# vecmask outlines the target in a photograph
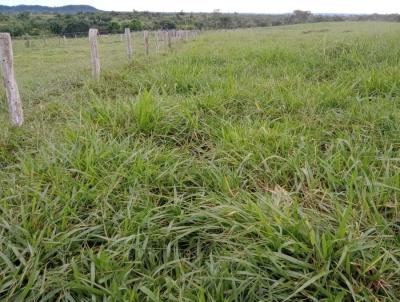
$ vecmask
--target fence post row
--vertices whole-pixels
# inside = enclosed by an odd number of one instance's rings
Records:
[[[148,55],[149,55],[149,38],[148,31],[144,31],[144,40],[145,54]]]
[[[4,86],[5,86],[8,105],[10,115],[10,119],[13,126],[21,126],[24,120],[22,107],[20,95],[17,83],[15,79],[13,64],[13,53],[12,46],[11,37],[9,33],[0,33],[0,51],[1,69],[3,74]]]
[[[91,50],[91,57],[92,71],[92,75],[95,80],[99,80],[100,76],[100,60],[99,55],[97,42],[97,38],[98,30],[93,28],[92,27],[89,31],[89,39]]]
[[[17,83],[15,77],[13,63],[13,54],[11,37],[9,33],[0,33],[0,65],[3,75],[4,84],[6,91],[7,100],[12,126],[21,126],[24,121],[21,99]],[[159,53],[161,45],[161,43],[171,49],[173,42],[180,40],[186,40],[189,38],[196,39],[200,31],[177,30],[164,30],[162,31],[156,31],[155,33],[156,52]],[[91,53],[92,77],[96,80],[100,80],[100,62],[98,44],[97,45],[98,30],[92,27],[89,31],[89,38]],[[125,28],[125,38],[127,55],[129,60],[131,60],[133,55],[133,43],[130,30],[129,28]],[[149,55],[149,31],[144,31],[144,45],[146,55]],[[58,38],[59,46],[62,40],[65,44],[67,39],[64,34],[63,36]],[[31,46],[32,42],[28,39],[25,39],[25,43],[27,47]],[[42,37],[44,45],[47,45],[47,36]],[[123,39],[123,35],[121,35],[121,40]],[[76,34],[74,38],[78,38]]]
[[[156,53],[158,54],[160,49],[159,42],[160,44],[159,39],[159,31],[157,31],[159,30],[155,31],[155,35],[156,49]]]
[[[126,50],[129,62],[132,59],[133,53],[131,37],[130,29],[129,28],[125,28],[125,34]]]
[[[171,31],[167,31],[167,32],[168,48],[171,49],[172,47],[172,33]]]

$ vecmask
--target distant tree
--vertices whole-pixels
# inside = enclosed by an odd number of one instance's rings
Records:
[[[36,16],[33,18],[31,18],[28,24],[29,24],[29,31],[31,32],[35,31],[38,35],[39,34],[44,31],[48,31],[49,29],[49,22],[40,16]]]
[[[293,16],[292,20],[297,23],[301,23],[309,21],[310,17],[312,17],[312,13],[309,11],[295,10],[293,13],[292,18]]]
[[[63,31],[63,26],[60,20],[58,19],[54,19],[49,22],[49,28],[52,33],[57,34],[61,34]]]
[[[140,20],[134,19],[136,20],[132,20],[129,24],[129,27],[130,29],[135,31],[139,31],[143,30],[144,26],[142,22]]]
[[[102,15],[97,15],[97,18],[101,21],[105,22],[109,22],[112,21],[112,16],[110,15],[100,14]]]
[[[332,19],[332,21],[338,22],[345,21],[345,18],[341,16],[337,15],[338,16],[333,16]],[[325,20],[320,20],[323,21]]]
[[[7,32],[11,34],[11,36],[17,37],[15,36],[22,36],[25,32],[25,28],[20,24],[15,22],[4,25],[0,25],[0,32]]]
[[[224,15],[219,18],[220,24],[220,25],[222,28],[226,28],[230,27],[232,20],[232,18],[228,15]]]
[[[88,22],[84,20],[70,20],[66,25],[63,31],[63,33],[77,33],[86,32],[89,30],[89,26],[90,27]]]
[[[31,12],[23,12],[19,13],[16,15],[17,19],[22,20],[27,20],[29,19],[31,14],[29,13]]]
[[[108,28],[107,26],[108,31],[112,33],[116,33],[120,32],[121,28],[120,24],[119,23],[115,21],[112,21],[108,23]]]
[[[10,18],[10,16],[2,13],[0,13],[0,21],[8,21]]]
[[[200,21],[199,22],[195,22],[194,27],[195,25],[195,28],[201,29],[205,28],[205,23]]]
[[[167,30],[172,29],[176,29],[177,27],[176,23],[174,21],[170,20],[163,20],[160,24],[161,28]]]

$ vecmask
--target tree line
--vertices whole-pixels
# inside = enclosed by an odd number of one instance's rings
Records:
[[[305,11],[297,10],[290,14],[275,15],[269,14],[254,14],[222,13],[217,10],[212,13],[188,13],[184,12],[172,13],[140,12],[136,11],[130,12],[102,12],[67,14],[36,14],[28,12],[23,12],[16,14],[0,14],[0,32],[9,32],[13,36],[54,34],[53,35],[85,34],[90,27],[97,27],[101,33],[118,33],[128,26],[133,31],[168,29],[229,29],[251,27],[264,27],[302,23],[323,22],[358,21],[374,20],[400,22],[400,14],[382,15],[320,15]]]

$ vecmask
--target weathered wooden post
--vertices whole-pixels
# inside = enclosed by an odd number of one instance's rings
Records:
[[[126,50],[129,62],[130,61],[131,61],[133,53],[132,46],[131,35],[130,30],[129,28],[125,28],[125,34]]]
[[[167,38],[167,34],[166,30],[163,30],[162,33],[163,43],[163,47],[166,48],[167,48],[168,44],[167,46],[168,43],[167,40],[168,40]]]
[[[29,38],[25,38],[25,45],[28,49],[31,45]]]
[[[160,50],[160,46],[159,35],[159,31],[157,31],[159,30],[155,31],[155,35],[156,49],[156,53],[158,54]]]
[[[148,55],[149,55],[149,35],[147,31],[144,31],[144,40],[145,54]]]
[[[63,37],[63,41],[65,45],[67,41],[67,39],[65,35],[64,34]]]
[[[21,126],[24,120],[22,107],[21,100],[17,83],[15,79],[13,64],[13,53],[12,46],[11,37],[9,33],[0,33],[0,52],[1,68],[3,75],[3,80],[6,92],[7,99],[11,122],[13,126]]]
[[[89,39],[91,50],[91,56],[92,72],[92,76],[95,80],[99,80],[100,76],[100,60],[99,55],[97,42],[97,38],[98,30],[93,28],[92,27],[89,31]]]
[[[172,39],[171,35],[172,37],[172,32],[169,30],[167,34],[168,46],[169,50],[170,49],[172,48]]]

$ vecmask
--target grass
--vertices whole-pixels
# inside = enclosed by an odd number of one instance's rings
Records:
[[[397,301],[400,294],[399,192],[400,188],[400,61],[400,23],[323,23],[263,29],[205,33],[195,42],[184,43],[172,53],[146,58],[140,56],[130,65],[123,64],[123,47],[118,61],[103,55],[103,74],[100,83],[91,82],[83,49],[88,41],[77,39],[76,46],[67,50],[15,48],[17,76],[24,99],[26,122],[21,129],[10,128],[4,106],[1,111],[0,158],[0,300],[11,301]],[[77,52],[77,59],[42,68],[43,62],[31,58],[61,62],[65,52],[73,53]],[[53,68],[69,69],[54,76]],[[103,54],[117,48],[103,46]]]

